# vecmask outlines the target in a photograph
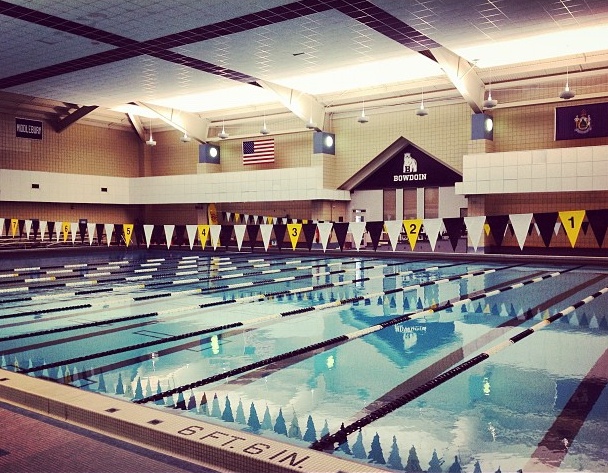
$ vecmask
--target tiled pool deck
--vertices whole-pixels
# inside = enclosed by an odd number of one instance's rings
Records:
[[[69,473],[73,472],[108,473],[117,471],[178,473],[233,472],[261,473],[286,472],[353,472],[367,473],[385,471],[372,466],[355,463],[320,452],[283,443],[235,430],[151,408],[12,372],[0,370],[0,471],[9,473]]]

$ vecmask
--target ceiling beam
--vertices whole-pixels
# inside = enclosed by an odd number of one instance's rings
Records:
[[[258,80],[257,83],[264,89],[276,94],[282,104],[306,123],[307,128],[314,129],[318,131],[324,130],[325,120],[326,116],[324,106],[316,100],[313,96],[300,91],[279,85],[268,81]]]
[[[202,143],[206,143],[209,126],[209,120],[202,118],[197,115],[187,112],[171,108],[163,107],[142,102],[133,102],[138,106],[145,108],[154,114],[160,119],[177,130]]]
[[[483,107],[485,85],[474,69],[473,65],[463,58],[446,48],[441,47],[426,50],[421,52],[424,56],[438,63],[452,83],[475,113],[482,113]]]
[[[135,115],[131,113],[126,114],[128,118],[130,123],[135,131],[138,135],[142,142],[146,141],[144,128],[138,116]]]
[[[70,113],[64,117],[58,117],[50,121],[51,126],[52,126],[56,133],[60,133],[75,123],[82,118],[95,110],[99,106],[81,106],[74,111]]]

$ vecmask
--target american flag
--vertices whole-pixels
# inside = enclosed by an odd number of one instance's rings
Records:
[[[263,139],[243,142],[243,165],[266,163],[274,162],[274,138]]]

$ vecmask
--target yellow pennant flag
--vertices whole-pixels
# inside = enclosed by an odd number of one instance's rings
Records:
[[[271,224],[273,223],[273,219],[274,218],[270,217],[265,218],[267,219],[267,224]]]
[[[489,237],[491,231],[490,227],[488,223],[485,223],[483,226],[484,231],[487,237],[488,235]]]
[[[197,228],[198,232],[199,240],[201,244],[203,250],[205,249],[206,243],[209,237],[209,225],[204,224],[200,224]]]
[[[13,238],[16,236],[18,229],[18,219],[11,219],[11,234]]]
[[[70,232],[71,224],[68,222],[62,222],[62,226],[63,240],[65,242],[67,242],[68,236]]]
[[[240,213],[234,213],[234,223],[240,223]]]
[[[403,221],[403,226],[405,230],[412,252],[416,245],[418,237],[422,224],[422,219],[408,219]]]
[[[287,227],[289,235],[292,245],[292,249],[295,250],[298,241],[302,226],[302,224],[297,223],[295,224],[288,224]]]
[[[566,233],[572,247],[574,247],[580,231],[585,215],[585,210],[579,210],[577,211],[563,211],[559,212],[559,216],[563,227]]]
[[[133,233],[134,224],[123,224],[123,227],[125,239],[125,243],[127,247],[129,246]]]

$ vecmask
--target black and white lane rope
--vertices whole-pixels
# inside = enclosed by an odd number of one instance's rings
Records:
[[[495,268],[467,273],[438,280],[428,281],[409,286],[356,297],[347,299],[339,300],[278,313],[260,316],[250,320],[231,323],[207,328],[196,331],[163,338],[141,343],[81,356],[74,358],[46,364],[39,366],[20,370],[26,374],[66,365],[140,349],[224,330],[266,323],[272,320],[295,315],[337,307],[357,301],[377,297],[384,294],[390,294],[401,291],[407,291],[434,284],[439,284],[459,279],[466,279],[476,275],[489,274],[512,266],[500,268]],[[129,320],[147,317],[157,316],[160,312],[131,316]],[[66,331],[65,328],[57,328],[36,333],[41,334],[48,334]],[[0,342],[5,341],[9,338],[13,340],[17,338],[25,338],[28,334],[20,334],[0,339]],[[353,282],[338,282],[322,286],[327,287],[338,286]],[[183,308],[163,310],[163,314],[179,312]],[[417,271],[426,271],[438,268],[434,266],[430,268],[421,268]],[[91,323],[99,325],[108,321]],[[409,273],[417,270],[411,270],[403,273]],[[82,328],[84,323],[75,328]]]
[[[435,311],[434,309],[428,309],[412,315],[403,315],[377,325],[356,331],[313,344],[282,354],[278,355],[218,374],[141,399],[134,401],[141,404],[162,399],[165,397],[225,379],[257,369],[275,362],[281,361],[320,349],[324,349],[356,339],[395,324],[408,320],[413,317],[426,315]],[[513,267],[511,266],[482,270],[456,275],[441,279],[428,281],[417,284],[359,296],[318,305],[301,308],[275,315],[263,317],[246,322],[262,323],[272,318],[282,317],[327,309],[381,296],[408,291],[431,285],[436,285],[458,280],[471,278],[476,276],[485,275]]]
[[[416,388],[398,397],[341,429],[337,433],[327,435],[312,444],[311,448],[318,450],[334,450],[336,446],[344,443],[349,435],[385,416],[419,397],[485,360],[567,315],[584,305],[596,299],[608,291],[608,286],[553,315],[522,331],[514,336],[495,345],[481,353],[463,362]]]

